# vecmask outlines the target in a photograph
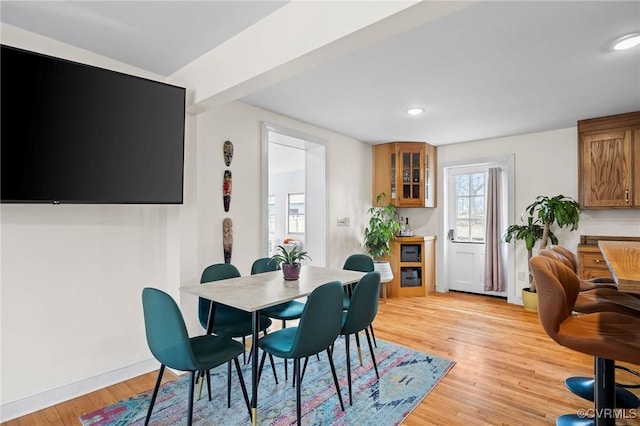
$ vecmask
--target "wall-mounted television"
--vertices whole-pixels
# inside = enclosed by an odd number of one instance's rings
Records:
[[[180,87],[3,45],[0,54],[1,99],[0,124],[0,197],[2,203],[150,204],[181,204],[183,199],[183,179],[185,104],[185,89]]]

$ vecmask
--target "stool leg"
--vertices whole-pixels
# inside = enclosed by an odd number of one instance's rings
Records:
[[[596,426],[615,426],[615,389],[615,361],[603,358],[596,357],[595,401],[596,421]]]

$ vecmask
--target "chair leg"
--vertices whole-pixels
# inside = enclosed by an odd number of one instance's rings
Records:
[[[250,420],[252,416],[251,409],[251,408],[245,383],[243,377],[240,364],[237,357],[235,358],[234,359],[235,365],[240,383],[242,391],[246,406],[247,406],[249,416]]]
[[[309,357],[305,357],[305,360],[303,366],[301,375],[301,379],[305,378],[304,377],[304,376],[308,362]]]
[[[374,331],[372,324],[370,324],[369,328],[371,332],[371,336],[372,336],[375,348],[377,348],[377,344],[375,336]]]
[[[296,399],[297,421],[297,425],[301,425],[301,381],[300,362],[300,358],[294,358],[294,374],[296,381]]]
[[[368,344],[374,367],[376,374],[377,379],[379,380],[379,375],[376,361],[370,337],[367,329],[365,327],[365,332],[367,339]]]
[[[352,388],[351,373],[350,352],[350,348],[349,350],[350,344],[350,338],[349,334],[344,336],[345,340],[346,361],[347,369],[348,388],[349,396],[349,402],[351,406],[352,404]]]
[[[227,376],[227,396],[228,408],[232,407],[231,406],[231,361],[228,361]]]
[[[210,374],[210,370],[207,370],[206,375],[207,384],[208,396],[208,400],[211,401],[211,385]]]
[[[257,381],[258,385],[261,378],[262,371],[266,357],[266,355],[267,353],[263,351],[263,352],[259,366],[258,379]]]
[[[354,333],[357,347],[357,351],[358,357],[360,364],[360,366],[363,366],[363,361],[361,347],[359,337],[359,332],[355,332],[357,333]]]
[[[342,411],[344,411],[344,406],[342,398],[338,380],[335,368],[332,357],[332,351],[329,349],[327,349],[327,353],[330,365],[332,372],[334,383],[339,400]]]
[[[276,384],[278,384],[278,380],[276,372],[274,359],[272,355],[270,353],[269,356],[271,365],[272,369],[272,370]]]
[[[243,362],[246,366],[247,362],[246,353],[246,339],[244,335],[242,338],[242,344],[245,349],[243,352]]]
[[[155,402],[157,395],[161,382],[163,374],[165,369],[165,365],[161,365],[157,379],[152,396],[144,425],[147,426],[149,422]]]
[[[196,372],[192,371],[190,375],[189,395],[188,402],[189,406],[188,408],[187,425],[190,426],[192,425],[193,410],[193,406],[195,378]]]

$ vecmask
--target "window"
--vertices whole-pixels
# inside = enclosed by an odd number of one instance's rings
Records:
[[[455,222],[455,233],[457,241],[475,242],[485,242],[485,193],[486,173],[474,173],[455,176],[455,199],[456,203]]]
[[[273,195],[269,195],[268,198],[268,228],[270,236],[275,234],[275,196]]]
[[[305,233],[305,193],[299,193],[297,194],[288,194],[288,233]]]

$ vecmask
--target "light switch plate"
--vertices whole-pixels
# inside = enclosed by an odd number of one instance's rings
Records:
[[[348,217],[338,217],[337,220],[337,226],[350,226],[350,218]]]

